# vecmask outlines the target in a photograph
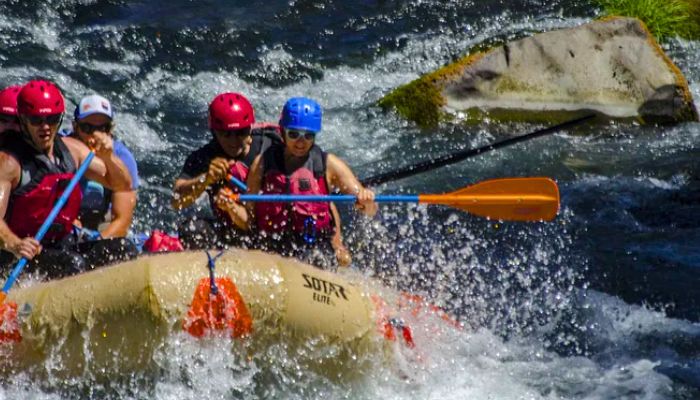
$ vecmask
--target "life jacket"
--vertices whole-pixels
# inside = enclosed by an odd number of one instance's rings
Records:
[[[322,195],[328,195],[329,191],[326,179],[326,166],[327,154],[315,145],[311,148],[307,159],[303,165],[290,174],[286,173],[284,165],[284,145],[272,147],[263,153],[263,171],[262,194]],[[308,236],[321,237],[328,237],[332,235],[334,227],[329,203],[321,202],[294,202],[290,203],[274,202],[255,202],[255,209],[257,226],[260,231],[270,233],[282,233],[287,232],[297,235],[301,235],[308,241]]]
[[[79,219],[83,227],[94,230],[99,229],[100,224],[107,222],[107,215],[111,208],[112,191],[104,187],[99,183],[95,181],[85,179],[81,179],[80,183],[80,187],[82,191],[82,199],[79,214]]]
[[[21,172],[19,184],[12,192],[9,201],[9,205],[5,220],[11,230],[20,238],[34,236],[50,213],[53,207],[76,172],[76,166],[73,158],[61,137],[57,136],[54,142],[54,157],[56,163],[52,162],[45,154],[38,152],[21,137],[13,138],[10,143],[5,146],[4,151],[14,156],[21,165]],[[60,240],[72,232],[72,225],[79,212],[82,195],[80,188],[75,188],[44,237],[48,240]]]
[[[252,142],[248,154],[240,160],[238,160],[230,166],[229,174],[244,183],[246,183],[250,167],[257,156],[265,151],[274,144],[282,144],[279,126],[274,124],[261,123],[253,125],[252,134]],[[214,204],[214,195],[209,196],[211,207],[220,218],[225,216],[228,221],[228,216]],[[227,186],[231,188],[234,193],[245,193],[245,191],[229,182]],[[215,188],[216,192],[221,188]]]

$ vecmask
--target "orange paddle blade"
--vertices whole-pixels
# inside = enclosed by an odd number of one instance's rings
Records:
[[[554,181],[548,178],[538,178],[510,178],[485,181],[447,194],[427,195],[419,195],[419,203],[448,205],[468,212],[472,214],[498,220],[525,221],[553,220],[557,214],[560,202],[558,187]]]

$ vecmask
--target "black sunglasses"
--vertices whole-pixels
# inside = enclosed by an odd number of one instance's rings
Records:
[[[96,131],[105,132],[110,132],[112,128],[112,124],[108,122],[104,124],[98,125],[93,125],[86,122],[78,123],[78,126],[83,133],[90,135]]]
[[[245,138],[251,135],[252,131],[250,127],[246,128],[230,130],[215,130],[215,133],[224,137],[229,138],[235,136],[239,138]]]
[[[303,136],[304,139],[308,141],[312,141],[315,139],[316,133],[307,131],[292,130],[288,130],[287,129],[286,134],[289,139],[296,140]]]
[[[18,120],[16,116],[5,114],[0,114],[0,122],[5,123],[13,123],[18,122]]]
[[[63,114],[52,114],[45,116],[29,116],[26,118],[29,123],[34,126],[40,126],[46,124],[55,125],[60,123],[62,119]]]

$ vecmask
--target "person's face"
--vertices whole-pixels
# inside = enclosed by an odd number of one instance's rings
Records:
[[[18,118],[14,115],[0,114],[0,134],[9,131],[13,131],[17,132],[20,130]]]
[[[54,114],[41,116],[20,116],[20,120],[33,143],[36,148],[41,151],[50,151],[53,141],[62,121],[62,114],[58,114]]]
[[[74,130],[77,134],[77,137],[84,143],[89,146],[91,146],[95,132],[111,135],[113,126],[112,121],[108,116],[101,114],[93,114],[74,122]]]
[[[232,158],[237,158],[245,156],[252,142],[252,128],[250,127],[233,130],[214,130],[214,134],[217,141],[227,155]]]
[[[303,157],[307,155],[314,144],[316,134],[312,132],[300,130],[288,129],[289,130],[284,130],[285,144],[287,152],[296,157]]]

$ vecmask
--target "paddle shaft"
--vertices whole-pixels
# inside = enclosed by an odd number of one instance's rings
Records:
[[[243,191],[247,191],[247,185],[243,182],[235,177],[231,175],[228,176],[230,182],[235,186],[239,188],[239,189]]]
[[[356,195],[266,195],[244,194],[236,197],[241,201],[262,202],[292,202],[296,201],[305,202],[334,202],[345,203],[349,202],[353,203],[357,201]],[[395,202],[416,203],[420,200],[418,195],[379,195],[375,197],[375,201],[384,203],[389,202]]]
[[[392,181],[401,179],[461,161],[474,156],[490,151],[542,136],[575,126],[591,119],[595,117],[595,114],[589,114],[582,117],[567,121],[563,123],[546,128],[527,134],[507,139],[485,146],[479,148],[462,151],[440,157],[392,171],[376,175],[362,180],[361,183],[365,186],[373,186]]]
[[[54,206],[49,215],[39,229],[35,237],[36,241],[41,241],[58,215],[87,169],[94,156],[94,152],[91,151],[87,156],[83,163],[82,163]],[[2,289],[3,297],[7,294],[14,283],[27,263],[29,261],[24,257],[22,257],[15,266]]]
[[[376,195],[374,201],[378,203],[409,203],[442,204],[448,205],[464,203],[488,202],[492,204],[502,203],[506,204],[514,202],[512,194],[488,194],[461,195],[447,194],[381,195]],[[242,194],[234,197],[239,201],[264,202],[328,202],[353,203],[357,201],[356,195],[264,195]],[[520,200],[551,201],[551,197],[543,195],[515,195]]]

